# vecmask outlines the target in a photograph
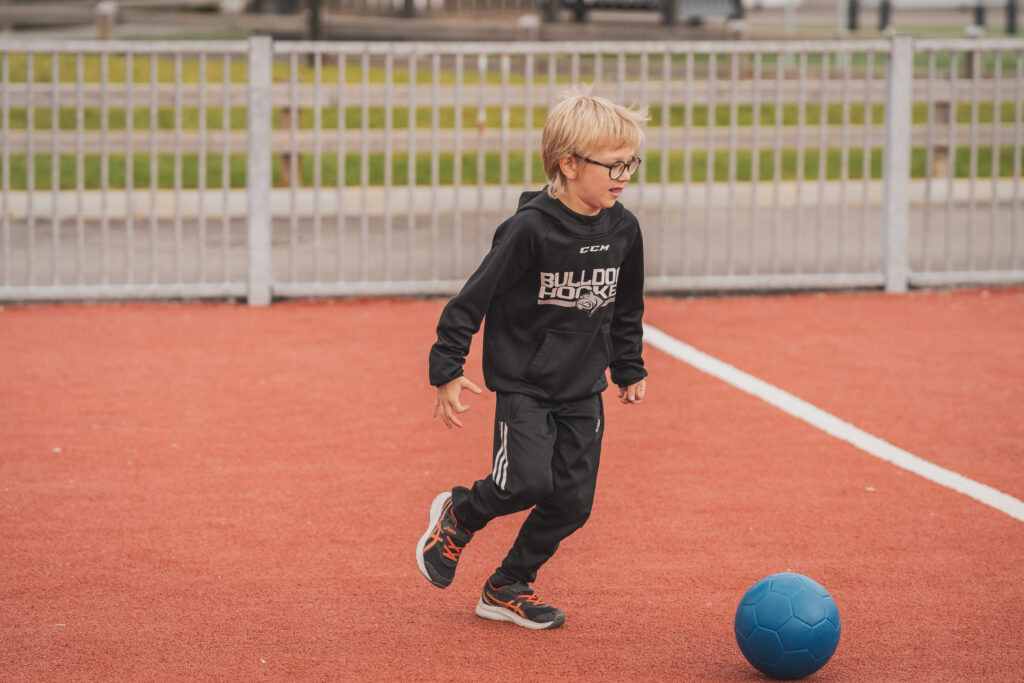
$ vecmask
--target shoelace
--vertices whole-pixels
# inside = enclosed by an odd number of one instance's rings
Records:
[[[442,544],[444,549],[441,554],[448,559],[457,563],[465,546],[459,544],[450,536],[443,532],[441,521],[437,523],[432,534],[432,538]]]
[[[537,606],[544,606],[545,604],[536,594],[532,593],[524,593],[517,596],[517,597],[527,603]]]
[[[443,556],[453,561],[458,561],[464,548],[464,546],[457,545],[450,537],[445,537],[444,542],[444,550],[442,553]]]

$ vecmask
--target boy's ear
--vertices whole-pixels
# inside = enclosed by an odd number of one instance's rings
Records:
[[[578,171],[577,158],[570,154],[565,154],[560,160],[559,165],[563,175],[570,180],[576,180]]]

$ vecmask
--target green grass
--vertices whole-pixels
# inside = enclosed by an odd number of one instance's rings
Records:
[[[826,180],[839,180],[843,169],[841,149],[827,149],[823,161],[816,148],[804,153],[804,177],[807,182],[816,182],[821,162],[825,164]],[[91,154],[83,157],[83,180],[85,189],[100,189],[102,158]],[[181,159],[181,186],[187,189],[198,188],[199,156],[185,153]],[[157,187],[167,190],[174,187],[174,157],[168,154],[159,154],[157,160]],[[11,190],[27,190],[27,155],[11,155]],[[38,154],[34,168],[35,190],[51,190],[51,156]],[[108,187],[115,189],[125,188],[126,175],[125,155],[109,156]],[[76,161],[74,155],[60,155],[59,181],[61,189],[70,190],[76,187]],[[148,154],[133,155],[133,184],[137,189],[150,186],[150,166]],[[734,175],[738,182],[751,182],[754,157],[749,150],[737,150]],[[329,188],[338,185],[338,156],[327,152],[321,156],[322,184]],[[498,184],[501,178],[501,155],[487,152],[483,157],[483,181],[488,184]],[[369,185],[379,186],[384,183],[385,159],[382,153],[371,153],[367,160]],[[245,187],[245,155],[231,155],[229,162],[229,185],[234,188]],[[408,185],[409,157],[406,153],[392,156],[392,183],[397,186]],[[797,150],[786,149],[780,154],[781,181],[797,180]],[[360,154],[347,154],[345,158],[345,185],[358,186],[362,183]],[[697,184],[707,179],[707,154],[702,150],[691,153],[690,179]],[[652,151],[646,156],[642,170],[648,183],[661,182],[661,154]],[[464,185],[478,182],[478,158],[476,153],[463,153],[461,175]],[[524,156],[520,151],[508,154],[508,179],[513,185],[524,181]],[[208,155],[206,163],[207,189],[221,188],[221,159],[219,155]],[[415,183],[419,185],[431,184],[431,158],[429,152],[416,155]],[[764,150],[758,157],[758,179],[763,182],[772,181],[775,162],[773,150]],[[862,149],[850,149],[847,158],[847,178],[862,178],[865,160]],[[684,154],[677,151],[669,154],[668,181],[676,184],[684,180]],[[454,177],[454,154],[439,154],[438,182],[443,185],[452,184]],[[315,161],[312,154],[302,154],[297,161],[302,186],[313,186]],[[723,182],[729,180],[729,152],[719,150],[713,156],[714,181]],[[991,177],[993,170],[992,147],[978,147],[977,178]],[[970,148],[960,147],[956,150],[954,169],[956,177],[970,177]],[[1000,147],[997,172],[1000,177],[1013,177],[1013,147]],[[926,172],[926,151],[915,147],[911,154],[911,176],[922,179]],[[880,179],[882,175],[882,149],[873,149],[868,160],[870,178]],[[280,155],[274,163],[273,184],[278,187],[284,185],[282,171],[288,162]],[[544,176],[540,155],[532,155],[532,180],[541,181]]]
[[[149,83],[152,56],[132,55],[130,73],[126,74],[127,57],[111,54],[106,60],[111,87],[125,83],[126,75],[135,83]],[[842,78],[842,56],[808,52],[805,59],[808,80],[820,79],[821,65],[827,60],[831,67],[830,79]],[[993,75],[996,62],[1000,59],[1004,78],[1010,78],[1015,72],[1017,60],[1014,52],[995,53],[981,53],[981,76],[986,77]],[[788,78],[794,78],[800,61],[796,55],[762,54],[762,74],[773,79],[778,61],[783,61]],[[947,77],[955,54],[962,77],[968,77],[968,54],[936,51],[935,64],[940,77]],[[35,83],[47,84],[52,80],[53,56],[46,53],[33,55],[31,66]],[[60,82],[75,83],[79,68],[78,56],[71,54],[57,55],[57,74]],[[89,83],[99,82],[104,60],[98,55],[84,55],[80,61],[83,80]],[[12,83],[24,83],[28,78],[29,61],[26,54],[9,55],[9,78]],[[361,83],[364,77],[361,55],[347,55],[345,59],[344,81],[351,84]],[[408,84],[412,73],[408,56],[395,56],[390,81],[396,85]],[[184,56],[180,59],[182,84],[194,84],[199,82],[200,66],[198,57]],[[161,83],[174,81],[176,59],[170,54],[156,57],[157,76]],[[295,61],[294,72],[298,83],[313,83],[317,78],[311,60],[300,55]],[[229,77],[231,83],[243,84],[247,78],[246,54],[231,55]],[[223,57],[212,53],[207,58],[206,76],[207,83],[222,83],[224,76]],[[654,52],[647,57],[652,94],[658,91],[663,65],[663,54]],[[602,79],[606,88],[614,87],[618,66],[617,55],[605,55],[601,59]],[[433,81],[431,55],[421,55],[416,58],[416,83],[426,85]],[[338,84],[339,69],[336,56],[326,55],[322,60],[321,83]],[[456,79],[453,56],[444,54],[437,77],[441,85],[452,85]],[[379,56],[369,61],[365,75],[370,83],[386,83],[387,73]],[[536,87],[545,87],[549,80],[547,55],[536,55],[533,82]],[[293,69],[290,57],[276,59],[273,64],[273,79],[278,83],[288,82]],[[526,83],[524,56],[512,56],[508,83],[515,84]],[[463,82],[467,87],[480,83],[476,56],[467,56],[464,61]],[[580,78],[588,82],[594,79],[596,63],[594,54],[581,54],[579,61]],[[562,85],[571,82],[570,57],[564,54],[557,57],[556,83]],[[502,81],[499,55],[489,55],[485,83],[498,84]],[[856,78],[864,75],[869,58],[865,52],[850,53],[851,75]],[[674,53],[670,58],[672,78],[683,78],[688,55]],[[712,56],[705,54],[694,54],[692,60],[696,77],[704,79]],[[729,80],[733,59],[732,55],[717,55],[719,80]],[[632,54],[625,57],[625,64],[631,80],[637,79],[642,57]],[[884,79],[887,57],[886,53],[874,53],[874,79]],[[928,53],[917,53],[914,58],[915,73],[920,77],[927,75]],[[749,74],[754,66],[754,55],[736,55],[736,61],[743,74]]]
[[[36,54],[31,61],[34,84],[49,84],[53,77],[53,58],[51,54]],[[134,83],[149,84],[153,58],[147,55],[133,55],[131,61],[130,79]],[[77,81],[79,61],[76,55],[57,55],[58,82],[73,83]],[[108,82],[114,87],[125,84],[128,60],[125,56],[112,55],[107,58]],[[85,55],[81,60],[82,81],[95,84],[101,80],[104,60],[98,55]],[[23,53],[9,56],[9,78],[11,83],[25,83],[28,79],[29,60]],[[174,81],[176,61],[173,55],[161,55],[156,58],[157,81],[166,84]],[[210,54],[207,59],[205,76],[207,83],[220,84],[224,78],[224,64],[222,55]],[[195,57],[181,57],[181,82],[186,85],[199,83],[200,61]],[[248,76],[246,54],[230,56],[230,83],[245,84]],[[361,55],[345,57],[345,83],[360,84],[364,78]],[[411,73],[408,57],[395,57],[392,69],[392,83],[408,85]],[[296,61],[294,72],[298,83],[314,83],[316,74],[314,67],[301,55]],[[321,83],[338,84],[339,69],[336,57],[324,57],[321,70]],[[416,82],[425,85],[433,82],[430,56],[419,56],[416,62]],[[290,59],[279,58],[274,61],[272,71],[274,82],[287,83],[293,70]],[[462,82],[468,86],[480,84],[475,57],[466,57]],[[375,58],[366,70],[368,82],[378,84],[386,82],[387,71]],[[456,83],[454,68],[445,68],[438,71],[439,83],[447,85]],[[509,75],[509,83],[524,83],[525,79],[521,72],[514,70]],[[499,73],[485,72],[485,82],[497,84],[502,81]],[[501,63],[497,57],[489,60],[491,67]],[[557,82],[568,83],[570,77],[562,75]],[[541,83],[541,72],[538,68],[536,82]],[[547,82],[546,66],[542,82]],[[568,58],[562,58],[562,64],[568,64]],[[453,64],[448,58],[444,64]]]
[[[879,103],[867,108],[861,103],[850,103],[845,116],[850,125],[863,125],[867,117],[873,125],[884,125],[884,106]],[[83,107],[83,130],[101,131],[103,113],[100,107]],[[199,130],[200,112],[198,107],[181,107],[181,130]],[[58,130],[76,130],[77,111],[74,107],[60,107],[58,113]],[[376,106],[367,108],[367,127],[378,130],[386,128],[386,108]],[[32,111],[35,130],[51,130],[52,111],[50,107],[37,107]],[[25,107],[11,107],[9,114],[10,130],[27,130],[28,112]],[[707,128],[711,108],[705,105],[694,105],[690,114],[692,128]],[[150,129],[151,110],[147,107],[133,107],[133,128],[138,131]],[[172,107],[160,107],[156,110],[158,130],[174,130],[175,113]],[[108,108],[108,130],[123,131],[126,126],[126,109]],[[321,108],[321,127],[326,130],[337,130],[339,109],[334,106]],[[345,107],[345,129],[360,129],[363,124],[362,107]],[[408,107],[396,107],[391,109],[394,130],[408,130],[410,115]],[[776,108],[773,103],[764,103],[759,107],[758,122],[763,127],[775,126]],[[247,109],[240,107],[231,107],[229,124],[231,130],[246,130]],[[737,105],[736,125],[749,128],[754,122],[754,110],[752,104]],[[207,130],[221,130],[223,123],[223,109],[209,106],[205,113]],[[511,130],[525,127],[526,108],[518,106],[508,108],[508,124]],[[686,106],[674,105],[667,110],[669,126],[679,128],[686,124]],[[782,106],[782,125],[790,127],[799,125],[800,106],[791,104]],[[298,108],[297,128],[311,131],[315,124],[315,111],[311,108]],[[456,108],[442,106],[438,111],[438,126],[443,129],[454,128]],[[731,112],[729,104],[718,104],[714,109],[715,127],[730,126]],[[502,125],[503,112],[499,106],[485,108],[486,128],[495,129]],[[433,113],[430,107],[417,107],[415,111],[416,128],[427,129],[432,125]],[[805,123],[817,126],[821,117],[821,104],[808,102],[803,109]],[[831,104],[826,107],[828,126],[841,126],[844,116],[842,104]],[[478,111],[476,106],[466,106],[462,112],[462,127],[466,130],[476,130]],[[978,106],[978,123],[988,124],[994,121],[995,108],[993,102],[980,102]],[[1012,125],[1017,117],[1015,102],[1001,102],[999,122]],[[927,124],[928,104],[919,102],[913,105],[912,124],[919,125]],[[959,102],[956,111],[956,123],[969,124],[972,118],[971,103]],[[649,128],[663,126],[666,113],[662,106],[651,106]],[[273,111],[272,126],[286,130],[290,112],[280,108]],[[531,126],[534,130],[542,128],[547,112],[544,107],[534,107]]]
[[[83,186],[85,190],[100,189],[102,180],[102,157],[96,154],[85,154],[83,158]],[[48,155],[36,155],[34,172],[35,190],[52,190],[52,158]],[[63,190],[74,190],[77,182],[76,159],[74,155],[59,155],[59,187]],[[108,186],[112,188],[126,188],[126,155],[109,155]],[[174,187],[174,157],[170,154],[157,154],[157,184],[159,188],[169,189]],[[11,176],[11,190],[27,190],[27,155],[12,155],[10,160]],[[133,183],[136,188],[148,187],[150,183],[150,156],[145,154],[133,155]],[[246,168],[246,159],[244,155],[232,155],[229,160],[229,186],[235,188],[245,188]],[[182,168],[183,188],[198,188],[198,154],[184,154],[182,158]],[[207,159],[207,188],[221,188],[222,158],[211,154]]]
[[[667,124],[678,131],[690,120],[693,146],[699,147],[711,121],[717,129],[731,125],[731,105],[720,102],[713,110],[706,105],[650,105],[651,129]],[[182,131],[199,130],[201,113],[197,106],[148,109],[148,88],[135,92],[137,106],[131,110],[132,126],[138,133],[150,130],[151,117],[155,112],[157,131],[173,131],[178,117]],[[821,103],[784,104],[779,113],[769,95],[756,113],[764,144],[769,144],[778,113],[783,126],[818,125],[822,114]],[[844,118],[852,125],[884,126],[884,104],[852,102],[846,107],[830,102],[824,112],[832,139],[838,135]],[[129,73],[125,57],[111,56],[107,61],[111,93],[123,88],[126,77],[137,83],[149,83],[151,58],[134,56]],[[395,107],[390,113],[396,138],[406,135],[413,117],[416,129],[430,129],[435,115],[429,105],[415,108]],[[324,106],[320,111],[323,130],[337,130],[341,114],[346,130],[359,130],[364,126],[362,106]],[[816,146],[804,155],[805,177],[814,179],[822,162],[829,180],[841,177],[841,151],[830,149],[821,161]],[[484,108],[485,127],[498,130],[507,114],[510,129],[523,129],[527,110],[521,106]],[[997,116],[993,102],[978,103],[977,122],[1016,125],[1020,115],[1014,102],[1002,102]],[[38,93],[46,93],[54,63],[46,53],[33,59],[33,80]],[[29,60],[17,54],[8,58],[10,87],[25,88]],[[181,181],[185,188],[198,187],[199,157],[194,153],[183,154]],[[124,107],[109,107],[105,122],[115,146],[127,123]],[[174,167],[172,154],[158,154],[157,184],[163,189],[174,186]],[[90,189],[100,187],[100,156],[92,154],[84,156],[83,183]],[[60,55],[56,63],[58,80],[67,83],[76,81],[79,63],[74,55]],[[461,109],[465,146],[473,146],[479,108],[470,104]],[[124,154],[111,154],[108,172],[111,188],[124,187],[126,170]],[[26,155],[10,155],[11,188],[26,189]],[[75,156],[60,154],[60,187],[70,189],[76,185]],[[98,107],[82,108],[82,127],[92,135],[104,126],[104,112]],[[735,178],[742,181],[751,179],[753,161],[749,149],[736,150]],[[36,155],[35,187],[49,190],[51,156]],[[490,151],[484,155],[484,181],[490,184],[500,181],[500,154]],[[245,156],[238,151],[230,159],[231,187],[245,186]],[[649,149],[642,173],[649,182],[660,182],[660,151]],[[193,88],[199,79],[198,59],[181,59],[183,89]],[[76,131],[78,115],[75,106],[63,106],[57,111],[59,131]],[[136,154],[133,174],[135,186],[150,185],[148,155]],[[369,184],[380,185],[384,180],[384,156],[380,153],[369,154]],[[91,54],[80,61],[85,81],[99,81],[103,61]],[[322,155],[324,185],[337,184],[338,156],[332,152]],[[354,153],[345,156],[345,184],[360,185],[360,157]],[[700,149],[691,155],[691,180],[703,183],[707,164],[706,153]],[[7,121],[11,131],[25,131],[29,125],[27,108],[10,108]],[[384,106],[367,107],[367,128],[385,130],[388,116]],[[224,77],[222,58],[213,55],[207,62],[206,78],[215,89]],[[449,151],[440,155],[439,183],[453,183],[455,157]],[[205,126],[210,132],[223,129],[224,109],[211,105],[205,109]],[[51,131],[52,109],[38,106],[31,112],[36,131]],[[212,153],[207,160],[207,187],[219,188],[221,155]],[[403,184],[410,168],[407,154],[393,155],[393,183]],[[509,182],[522,182],[524,162],[522,152],[509,153]],[[784,150],[781,160],[783,181],[796,178],[796,150]],[[673,151],[669,159],[669,181],[680,182],[684,178],[682,151]],[[737,105],[735,125],[747,129],[756,123],[752,104]],[[243,84],[248,73],[243,55],[231,59],[229,81]],[[718,181],[729,178],[728,150],[715,153],[713,174]],[[344,79],[350,83],[362,82],[361,57],[346,59]],[[463,183],[476,183],[476,152],[465,152],[462,173]],[[391,81],[398,87],[409,82],[408,58],[396,59]],[[246,130],[246,107],[232,107],[228,114],[230,131]],[[417,184],[430,182],[429,153],[422,153],[415,160]],[[1003,177],[1012,174],[1012,147],[1001,147],[996,172]],[[161,83],[174,79],[174,58],[159,58],[155,63]],[[475,59],[466,59],[466,100],[471,102],[477,77]],[[759,179],[771,180],[774,163],[770,149],[757,160]],[[860,149],[848,151],[848,176],[860,177],[864,160]],[[969,149],[959,148],[955,157],[956,176],[969,177]],[[979,176],[992,175],[992,148],[983,146],[979,151]],[[438,127],[449,130],[455,126],[455,107],[438,107]],[[315,73],[305,59],[295,60],[295,74],[299,82],[313,82]],[[296,124],[301,130],[313,130],[316,113],[308,107],[299,109]],[[332,58],[323,60],[322,79],[328,86],[337,83],[338,67]],[[300,154],[302,185],[312,184],[313,154]],[[912,150],[912,175],[925,176],[925,150]],[[422,57],[415,77],[419,84],[431,83],[430,57]],[[972,122],[971,103],[958,102],[954,118],[959,125]],[[274,62],[275,82],[287,82],[292,66],[288,60]],[[917,101],[911,110],[914,125],[927,123],[928,105]],[[822,63],[822,54],[807,55],[809,82],[813,83]],[[614,56],[604,56],[603,67],[607,90],[618,66]],[[290,128],[287,112],[279,107],[273,111],[273,125],[281,131]],[[545,58],[537,57],[538,100],[547,81]],[[385,73],[376,60],[365,75],[372,83],[384,83]],[[531,127],[539,130],[547,114],[546,106],[533,107]],[[876,149],[869,160],[871,177],[881,176],[881,153]],[[773,77],[777,55],[764,55],[761,73]],[[1016,54],[1006,54],[1003,62],[1004,79],[1015,73]],[[682,77],[685,55],[672,55],[673,78]],[[581,75],[593,74],[593,55],[581,55]],[[649,58],[650,75],[661,77],[661,54]],[[940,73],[949,67],[950,52],[935,53]],[[852,69],[863,69],[868,56],[862,53],[851,55]],[[709,55],[694,55],[696,72],[706,71]],[[449,67],[438,74],[442,84],[454,82],[454,72]],[[533,179],[544,177],[537,155],[531,161]],[[884,57],[877,57],[875,78],[884,78]],[[719,69],[727,75],[731,57],[718,57]],[[790,78],[799,61],[783,56]],[[748,55],[738,59],[747,74],[754,63]],[[985,54],[982,65],[989,71],[996,61],[993,55]],[[916,55],[918,71],[927,65],[927,55]],[[280,161],[275,166],[275,184],[281,185]],[[630,55],[626,64],[633,70],[640,58]],[[500,74],[487,73],[487,82],[500,82]],[[567,68],[569,59],[559,59],[560,68]],[[512,82],[522,82],[522,74],[512,76]],[[559,82],[568,82],[568,75],[561,74]],[[651,82],[652,97],[659,85]]]
[[[98,131],[102,129],[103,111],[98,107],[83,107],[83,131]],[[77,112],[74,107],[59,107],[57,130],[76,131]],[[52,107],[38,107],[33,110],[33,122],[36,130],[52,130]],[[182,107],[181,112],[181,130],[198,130],[200,118],[198,107]],[[126,127],[126,110],[122,108],[109,108],[107,114],[108,129],[112,131],[124,131]],[[132,126],[137,131],[149,130],[151,111],[147,108],[132,108]],[[158,130],[173,131],[175,114],[174,109],[169,107],[156,108]],[[19,107],[10,109],[10,130],[26,130],[28,119],[27,108]],[[230,130],[245,130],[247,126],[247,109],[232,107],[230,111]],[[206,113],[206,127],[211,130],[220,130],[223,123],[223,110],[219,108],[207,108]]]

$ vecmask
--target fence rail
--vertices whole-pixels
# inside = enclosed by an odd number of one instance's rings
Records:
[[[547,110],[570,83],[588,82],[602,95],[649,107],[652,117],[643,149],[644,165],[624,197],[645,230],[649,292],[874,287],[897,291],[913,286],[1024,282],[1024,226],[1020,220],[1024,106],[1024,41],[1015,39],[925,40],[897,37],[890,40],[618,43],[318,43],[253,38],[246,42],[60,42],[0,40],[0,300],[241,297],[259,305],[279,296],[446,294],[456,291],[488,247],[495,226],[514,209],[520,191],[541,187],[540,133]]]

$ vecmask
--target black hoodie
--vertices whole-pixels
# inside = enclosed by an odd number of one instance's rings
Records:
[[[487,388],[496,392],[525,394],[542,400],[567,401],[592,395],[606,389],[605,369],[610,366],[613,383],[625,387],[647,376],[642,359],[642,331],[644,266],[642,237],[636,218],[618,202],[594,216],[576,214],[542,190],[522,193],[517,212],[496,229],[491,249],[459,293],[446,305],[437,328],[437,340],[429,354],[430,384],[440,386],[463,374],[463,365],[473,337],[486,315],[482,365]]]

